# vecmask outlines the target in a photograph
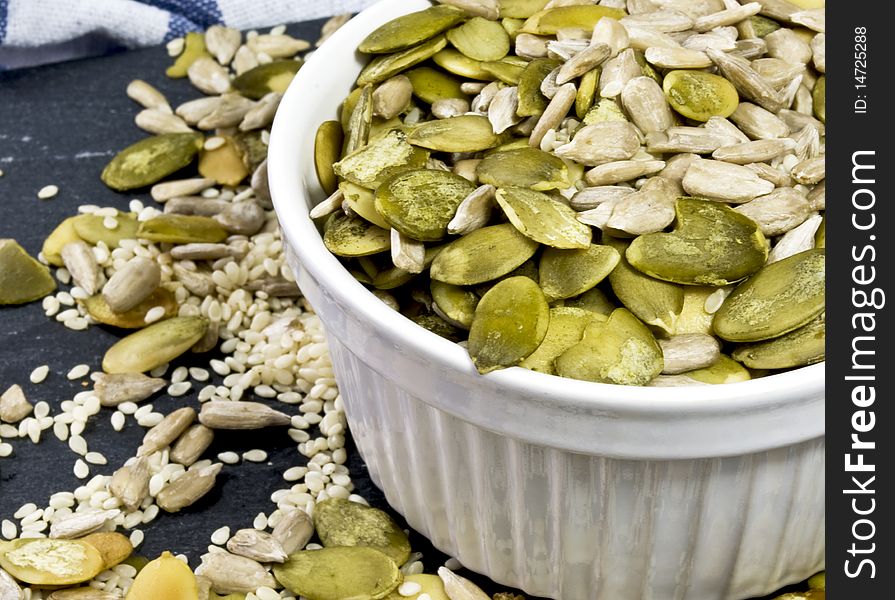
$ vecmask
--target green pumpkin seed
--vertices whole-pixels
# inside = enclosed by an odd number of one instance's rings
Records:
[[[357,87],[350,92],[341,105],[339,117],[344,132],[348,131],[350,120],[359,99],[363,91],[363,87]]]
[[[245,97],[255,100],[259,100],[271,92],[285,93],[292,80],[304,63],[300,60],[279,60],[257,66],[245,72],[234,79],[232,83],[233,88]]]
[[[352,547],[359,546],[373,548],[383,553],[399,565],[405,564],[410,554],[410,545],[407,535],[384,511],[344,499],[331,498],[316,504],[313,516],[316,533],[325,547]]]
[[[414,95],[429,105],[439,100],[450,99],[467,99],[467,95],[461,91],[461,81],[439,70],[429,67],[418,67],[403,73],[410,79]]]
[[[345,142],[344,153],[346,156],[351,154],[362,148],[368,144],[372,122],[373,111],[372,94],[373,87],[370,83],[363,87],[348,121],[348,125],[345,136]]]
[[[663,79],[646,59],[645,54],[642,50],[634,50],[634,58],[641,69],[641,75],[652,79],[661,85],[663,81]]]
[[[510,37],[501,24],[481,17],[474,17],[465,23],[447,32],[446,36],[449,42],[463,54],[471,59],[481,61],[496,61],[505,57],[510,49]]]
[[[366,65],[358,77],[357,84],[361,86],[368,84],[377,84],[388,79],[401,72],[432,57],[437,53],[445,48],[447,44],[447,40],[443,35],[439,35],[417,46],[391,54],[379,56]]]
[[[494,185],[495,187],[512,186],[524,187],[538,191],[545,191],[568,188],[571,184],[568,169],[562,159],[541,150],[529,147],[526,140],[521,140],[522,147],[488,154],[479,164],[476,171],[480,183]]]
[[[544,10],[534,14],[529,17],[520,32],[542,35],[554,35],[563,29],[581,29],[588,33],[592,32],[597,22],[604,17],[619,19],[626,15],[624,10],[598,5],[573,5]]]
[[[493,77],[509,85],[516,86],[520,81],[522,74],[527,66],[528,62],[526,60],[516,57],[509,56],[501,60],[495,61],[482,62],[481,67],[483,71],[489,74]]]
[[[649,329],[628,310],[621,308],[614,311],[605,322],[592,322],[585,331],[582,341],[573,346],[555,360],[557,375],[580,380],[625,385],[645,385],[663,371],[662,351]]]
[[[812,590],[825,590],[825,572],[821,572],[814,575],[807,580],[808,587]]]
[[[595,287],[574,298],[568,299],[562,302],[563,306],[571,308],[579,308],[600,314],[608,317],[617,307],[601,289]],[[620,253],[620,261],[623,260]]]
[[[385,291],[399,288],[413,280],[416,275],[398,267],[392,267],[376,274],[371,281],[375,289]]]
[[[591,228],[576,219],[576,213],[566,205],[543,193],[517,187],[508,187],[496,190],[496,199],[512,224],[523,234],[540,243],[557,248],[586,248],[590,245],[592,236]]]
[[[539,264],[540,285],[549,301],[569,298],[580,295],[598,284],[612,272],[620,260],[619,252],[608,246],[592,244],[584,249],[563,250],[554,248],[545,248]]]
[[[176,317],[155,323],[120,340],[107,351],[103,359],[102,368],[107,373],[139,373],[149,371],[176,358],[188,350],[205,335],[209,322],[203,317]]]
[[[815,235],[815,246],[818,248],[825,248],[825,217],[824,217]]]
[[[42,246],[41,252],[48,263],[54,266],[60,267],[65,266],[61,256],[61,249],[68,243],[81,240],[74,227],[74,221],[79,217],[68,217],[57,226],[45,240]]]
[[[521,74],[518,86],[518,92],[519,102],[516,114],[521,117],[527,117],[541,115],[545,110],[548,104],[548,99],[541,93],[541,85],[544,80],[553,70],[562,65],[561,61],[546,58],[532,60],[525,68]]]
[[[244,161],[246,161],[250,171],[254,173],[267,158],[268,146],[262,138],[261,130],[253,130],[255,131],[239,132],[233,134],[232,138],[238,145]]]
[[[825,300],[825,251],[820,248],[803,252],[766,266],[734,290],[715,315],[713,325],[716,334],[725,340],[739,342],[751,342],[767,340],[786,334],[808,323],[824,310]]]
[[[542,292],[535,282],[526,277],[513,277],[498,283],[486,293],[477,306],[469,334],[468,346],[470,355],[478,371],[483,374],[499,369],[516,365],[535,351],[544,339],[549,324],[549,308]]]
[[[703,383],[712,384],[722,384],[733,383],[750,380],[751,376],[748,370],[743,367],[740,363],[727,356],[722,354],[712,366],[687,372],[685,375],[690,378]]]
[[[820,120],[825,123],[825,84],[826,80],[825,76],[821,76],[815,84],[812,95],[814,115]]]
[[[449,171],[420,169],[403,172],[393,176],[377,188],[375,195],[375,203],[376,209],[392,227],[410,238],[421,241],[439,241],[447,235],[447,227],[460,204],[475,188],[471,182]]]
[[[236,187],[251,173],[240,145],[232,138],[228,136],[219,136],[225,142],[212,150],[201,150],[198,166],[198,172],[204,177],[210,178],[220,185]]]
[[[563,307],[549,309],[549,322],[547,332],[542,342],[532,354],[519,363],[520,367],[552,375],[556,375],[555,360],[567,350],[581,341],[585,330],[593,321],[601,321],[607,319],[602,315],[579,308]]]
[[[11,576],[22,582],[38,586],[68,586],[91,579],[104,569],[103,558],[98,550],[90,544],[82,540],[27,538],[20,538],[9,541],[0,541],[0,568],[7,577]],[[5,577],[3,583],[4,598],[23,598],[18,589],[9,594],[9,587]]]
[[[436,314],[423,314],[411,318],[412,321],[418,325],[439,336],[455,343],[461,341],[466,338],[459,329]]]
[[[777,21],[760,15],[754,15],[748,19],[753,30],[755,38],[763,38],[767,35],[781,28],[781,26]]]
[[[396,117],[386,120],[374,116],[371,124],[369,138],[371,140],[375,140],[385,135],[392,130],[405,130],[400,118]]]
[[[368,35],[358,46],[358,51],[369,54],[387,54],[410,48],[428,40],[449,29],[462,21],[465,17],[464,13],[452,7],[443,5],[437,5],[424,10],[404,15],[390,21],[381,26]]]
[[[72,225],[79,238],[90,244],[95,245],[102,241],[111,249],[117,248],[123,239],[136,239],[139,226],[136,213],[119,213],[114,217],[118,224],[114,229],[110,229],[105,226],[105,217],[89,214],[79,215],[73,219]]]
[[[782,336],[765,341],[741,346],[734,350],[732,355],[734,359],[753,369],[782,369],[798,367],[813,364],[824,360],[825,354],[825,312],[820,315],[805,325]]]
[[[346,181],[340,184],[339,188],[342,192],[345,200],[353,211],[359,216],[371,223],[386,230],[390,228],[388,222],[376,211],[373,190],[365,188]]]
[[[30,256],[14,239],[0,239],[0,305],[24,304],[41,298],[53,292],[56,288],[56,282],[50,274],[48,268]]]
[[[179,244],[198,243],[220,243],[228,237],[227,231],[223,228],[212,218],[201,216],[170,214],[162,214],[139,224],[137,237],[156,242]]]
[[[517,138],[484,152],[485,157],[498,153],[527,148],[531,147],[527,139],[523,138]],[[481,163],[481,159],[475,161],[476,162],[474,166],[477,170]],[[548,156],[552,156],[549,153]]]
[[[499,145],[504,137],[495,134],[487,117],[479,115],[463,115],[455,117],[426,122],[414,128],[406,140],[413,145],[441,152],[479,152]]]
[[[515,41],[516,37],[524,24],[524,19],[504,18],[499,22],[510,38],[511,42]]]
[[[585,116],[583,121],[585,125],[591,125],[603,122],[614,121],[618,121],[627,122],[627,118],[622,110],[614,99],[610,98],[602,98],[596,105],[591,108]]]
[[[335,163],[332,168],[337,175],[359,186],[372,189],[376,188],[389,178],[403,171],[424,168],[430,153],[406,143],[406,134],[400,131],[393,130]]]
[[[80,301],[92,318],[101,323],[116,327],[127,329],[138,329],[146,326],[145,316],[149,310],[157,306],[164,307],[165,313],[162,319],[166,319],[175,316],[179,310],[173,293],[163,288],[158,288],[145,299],[129,310],[121,313],[114,312],[100,293]]]
[[[670,105],[675,111],[688,118],[703,122],[714,116],[728,117],[735,111],[739,103],[738,93],[733,84],[723,77],[702,71],[688,70],[675,70],[666,74],[663,83],[663,89]]]
[[[479,302],[479,296],[469,289],[435,280],[430,282],[430,291],[433,302],[433,307],[440,316],[452,325],[465,329],[469,329],[472,323],[475,310]]]
[[[291,554],[285,563],[274,565],[273,574],[281,584],[296,595],[312,600],[378,600],[386,597],[402,583],[402,573],[389,557],[374,549],[361,547],[334,547],[315,550],[304,550]]]
[[[682,310],[676,322],[674,335],[693,334],[705,334],[709,335],[713,334],[712,325],[714,315],[707,312],[705,308],[706,300],[718,290],[714,287],[688,286],[684,289],[684,300]]]
[[[487,80],[489,81],[495,79],[492,74],[482,68],[482,63],[466,56],[454,49],[443,49],[432,56],[433,61],[447,71],[451,73],[468,79]]]
[[[174,64],[169,67],[166,71],[166,75],[170,78],[183,78],[187,76],[187,71],[192,64],[201,57],[211,57],[206,48],[204,34],[197,32],[188,32],[184,37],[184,48],[180,55],[176,58]]]
[[[581,77],[576,98],[575,105],[576,116],[583,121],[593,106],[596,98],[597,89],[601,73],[601,68],[596,68],[589,71]]]
[[[422,595],[426,594],[430,600],[451,600],[446,594],[443,582],[437,575],[425,574],[415,574],[404,576],[404,583],[414,583],[419,585],[420,591],[408,596],[402,595],[396,591],[391,593],[386,600],[419,600]]]
[[[550,0],[500,0],[499,4],[500,8],[500,15],[504,17],[523,19],[527,19],[536,13],[543,10]]]
[[[390,248],[390,235],[388,231],[357,217],[339,216],[326,228],[324,235],[324,244],[334,255],[346,257],[358,257],[370,255],[386,251]]]
[[[647,276],[630,265],[625,256],[628,244],[624,241],[603,235],[603,243],[616,249],[620,254],[620,262],[608,277],[613,291],[623,305],[646,324],[657,327],[670,334],[676,330],[676,322],[682,310],[684,301],[684,289],[680,286]]]
[[[337,189],[338,183],[333,167],[334,163],[339,160],[344,140],[343,130],[340,121],[326,121],[320,125],[315,136],[315,145],[314,156],[315,170],[321,187],[327,195],[331,195]]]
[[[531,258],[515,269],[505,275],[491,281],[476,286],[472,289],[479,297],[483,297],[494,285],[508,278],[520,276],[530,278],[533,282],[538,283],[539,279],[538,268],[537,263]]]
[[[494,280],[511,272],[532,257],[539,245],[520,233],[510,224],[506,223],[476,230],[452,242],[444,247],[432,263],[430,274],[432,279],[456,285],[474,285]]]
[[[197,133],[173,133],[146,138],[126,148],[117,154],[104,169],[101,176],[102,181],[109,187],[117,191],[124,191],[149,186],[189,165],[203,146],[203,134]]]
[[[631,265],[646,274],[662,280],[689,285],[710,285],[721,286],[738,281],[758,271],[766,262],[769,250],[767,242],[756,223],[722,203],[692,198],[680,198],[676,204],[676,227],[671,233],[657,233],[642,235],[633,241],[626,252],[626,256]]]

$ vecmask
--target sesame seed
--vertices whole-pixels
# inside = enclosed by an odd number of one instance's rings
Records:
[[[253,449],[243,453],[242,458],[247,461],[259,463],[267,460],[268,456],[267,452],[263,450],[259,449]]]
[[[31,373],[29,378],[32,383],[37,384],[43,382],[46,378],[49,372],[49,367],[45,364],[34,369]]]
[[[82,456],[88,454],[88,449],[86,440],[80,435],[75,434],[70,437],[68,441],[68,445],[72,451]]]
[[[218,136],[214,136],[209,138],[205,141],[204,148],[207,151],[211,151],[217,149],[221,147],[225,144],[226,140],[222,137]]]
[[[131,532],[129,539],[133,547],[138,547],[143,542],[144,536],[143,530],[136,529]]]
[[[165,316],[166,312],[165,308],[161,306],[155,306],[147,311],[144,318],[144,323],[150,324],[160,320]]]
[[[177,397],[182,396],[189,392],[192,386],[192,383],[188,381],[182,381],[180,382],[171,384],[167,389],[168,394],[173,397]]]
[[[117,410],[112,414],[110,419],[112,427],[116,431],[120,431],[125,427],[125,414]]]
[[[257,515],[253,521],[253,527],[259,530],[263,530],[267,528],[267,516],[262,512]]]
[[[400,595],[405,597],[414,596],[420,593],[422,589],[422,587],[419,583],[415,582],[403,582],[398,588],[398,592]]]
[[[226,464],[237,464],[240,462],[240,458],[238,454],[234,452],[230,451],[226,451],[218,454],[217,457],[218,460]]]
[[[74,367],[67,373],[67,377],[69,380],[73,380],[81,378],[85,376],[89,373],[90,369],[89,365],[85,364],[79,364]]]
[[[0,528],[0,532],[5,539],[10,540],[15,539],[18,533],[16,525],[11,521],[7,519],[4,519]]]
[[[102,454],[98,452],[89,452],[83,456],[88,463],[98,465],[106,465],[107,461],[106,457]]]
[[[75,465],[73,471],[75,476],[80,479],[84,479],[89,476],[89,466],[80,458],[76,460]]]
[[[59,193],[59,188],[55,185],[47,185],[42,188],[38,191],[37,196],[39,199],[46,200],[54,197]]]
[[[211,541],[215,544],[220,545],[224,545],[230,537],[230,528],[227,526],[223,526],[212,533],[211,537]]]

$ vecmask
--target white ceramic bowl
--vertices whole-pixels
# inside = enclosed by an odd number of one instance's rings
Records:
[[[375,482],[408,523],[466,566],[529,593],[564,600],[742,599],[762,595],[819,571],[824,563],[824,364],[742,383],[688,388],[637,388],[572,381],[515,368],[480,377],[463,349],[415,325],[376,299],[326,249],[307,211],[324,197],[317,182],[312,161],[315,130],[322,121],[336,118],[336,107],[349,91],[365,59],[353,50],[369,32],[395,16],[429,6],[427,0],[386,0],[371,7],[338,31],[304,66],[285,95],[274,124],[269,157],[270,186],[297,281],[324,324],[352,434]]]

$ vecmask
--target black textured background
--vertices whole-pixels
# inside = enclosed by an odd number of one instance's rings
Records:
[[[133,197],[150,204],[148,192],[118,194],[103,186],[98,175],[115,152],[147,136],[132,123],[140,107],[125,96],[126,85],[134,78],[145,79],[165,94],[173,106],[202,95],[185,80],[171,80],[163,75],[171,60],[162,46],[20,71],[0,72],[0,198],[0,238],[14,238],[35,257],[46,237],[63,218],[76,214],[78,205],[94,204],[125,209]],[[269,453],[268,463],[225,465],[214,490],[193,506],[175,515],[164,514],[143,528],[146,537],[138,553],[155,558],[163,549],[186,554],[194,568],[210,542],[211,532],[226,524],[234,530],[250,526],[257,512],[271,513],[276,507],[268,498],[273,491],[290,486],[280,476],[287,467],[306,462],[283,430],[272,436],[269,432],[219,432],[206,458],[225,450],[240,452],[261,447]],[[120,335],[113,329],[96,326],[85,332],[74,332],[44,315],[40,302],[18,307],[0,307],[0,393],[14,383],[20,384],[31,402],[47,401],[56,415],[60,403],[87,387],[88,379],[69,381],[65,375],[75,364],[86,363],[98,371],[103,353]],[[0,461],[0,519],[9,518],[23,503],[32,502],[45,507],[52,492],[73,490],[84,483],[71,472],[77,456],[48,429],[37,446],[26,439],[8,440],[14,447],[14,455]],[[145,432],[129,418],[127,427],[118,434],[109,425],[110,409],[92,418],[84,434],[90,449],[102,452],[110,461],[106,467],[91,466],[91,477],[96,473],[110,474],[135,452]],[[349,466],[356,491],[376,506],[387,509],[382,493],[373,485],[360,458],[349,439]],[[448,558],[431,547],[422,535],[412,534],[413,550],[423,552],[427,572],[432,572]],[[161,393],[150,402],[164,414],[187,403],[199,408],[195,396],[200,383],[189,396],[173,399]],[[288,31],[297,37],[313,40],[318,38],[321,20],[291,25]],[[40,385],[30,384],[29,373],[43,363],[50,366],[50,376]],[[51,200],[39,200],[36,192],[48,183],[57,185],[61,192]],[[208,354],[198,358],[188,356],[174,363],[207,368]],[[466,573],[490,593],[505,590],[474,574]]]

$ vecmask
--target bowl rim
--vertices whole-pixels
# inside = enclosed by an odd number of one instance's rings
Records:
[[[286,92],[277,112],[270,139],[268,166],[271,194],[284,236],[309,274],[323,285],[332,298],[357,316],[370,322],[380,336],[431,363],[450,370],[468,373],[475,370],[465,349],[428,331],[382,303],[365,287],[325,248],[319,231],[309,216],[312,196],[320,194],[319,184],[298,173],[293,159],[298,153],[298,140],[286,133],[290,124],[311,118],[302,112],[321,99],[307,92],[313,88],[314,77],[323,77],[333,66],[326,58],[331,49],[346,44],[356,45],[353,41],[372,30],[371,24],[383,23],[399,12],[405,13],[431,5],[427,0],[382,0],[363,11],[340,29],[309,58]],[[806,405],[809,396],[823,396],[825,385],[825,362],[820,363],[742,382],[717,385],[674,387],[627,386],[574,380],[514,367],[482,376],[510,392],[542,396],[545,402],[569,408],[617,415],[716,416],[738,413],[754,413],[786,405]],[[315,127],[325,119],[314,118]]]

